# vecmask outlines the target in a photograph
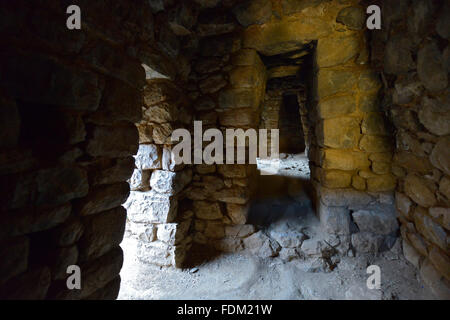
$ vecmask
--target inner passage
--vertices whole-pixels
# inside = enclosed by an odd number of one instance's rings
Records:
[[[258,159],[259,179],[255,196],[250,206],[248,223],[254,224],[260,228],[282,248],[281,253],[296,255],[295,248],[306,239],[317,237],[320,232],[318,220],[313,212],[309,163],[307,152],[307,139],[305,134],[308,130],[308,84],[305,80],[312,65],[309,53],[304,51],[263,58],[267,68],[269,77],[262,109],[260,128],[271,129],[279,129],[279,147],[280,155],[279,159]]]
[[[305,140],[301,123],[297,94],[287,94],[282,96],[282,102],[280,110],[279,127],[280,141],[280,152],[287,154],[297,154],[304,153],[305,149]]]

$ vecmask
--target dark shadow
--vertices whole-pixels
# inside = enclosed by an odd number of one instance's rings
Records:
[[[258,179],[258,190],[251,202],[249,212],[248,223],[253,224],[261,228],[265,228],[278,221],[279,219],[294,218],[306,213],[309,208],[313,207],[314,191],[312,184],[309,179],[285,176],[265,176],[261,175]]]
[[[196,243],[193,243],[191,248],[187,255],[186,259],[183,263],[183,268],[188,269],[194,268],[199,266],[204,263],[215,260],[218,257],[224,253],[217,250],[209,245],[204,245]]]

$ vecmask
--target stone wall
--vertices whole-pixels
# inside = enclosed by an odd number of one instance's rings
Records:
[[[246,28],[242,34],[242,48],[250,48],[265,56],[272,56],[299,50],[312,41],[317,41],[314,59],[313,83],[310,88],[308,105],[301,111],[308,124],[309,155],[312,179],[316,188],[318,214],[325,230],[341,236],[350,249],[362,252],[374,252],[388,248],[394,244],[398,226],[393,208],[393,191],[396,185],[396,178],[390,172],[393,145],[389,126],[385,120],[385,114],[379,110],[379,93],[382,84],[378,75],[371,70],[365,33],[365,17],[364,8],[358,5],[356,1],[284,1],[277,2],[263,1],[257,6],[239,6],[235,11],[237,19]],[[314,128],[313,134],[309,128]]]
[[[372,64],[383,74],[385,95],[383,100],[382,109],[388,112],[390,118],[395,127],[396,147],[392,172],[399,180],[396,195],[396,205],[401,223],[401,232],[403,240],[403,251],[406,258],[419,269],[423,280],[438,297],[450,298],[450,260],[449,256],[450,204],[450,153],[450,109],[448,81],[449,66],[450,6],[447,1],[411,1],[403,0],[394,2],[382,1],[384,25],[381,31],[372,32]]]
[[[10,299],[116,299],[120,283],[119,272],[122,266],[123,254],[119,246],[125,230],[126,210],[120,205],[127,199],[130,190],[127,181],[133,172],[134,162],[132,155],[138,151],[138,132],[134,124],[142,119],[142,89],[145,84],[145,74],[140,57],[150,52],[155,58],[157,51],[149,47],[154,37],[152,11],[143,1],[69,1],[4,1],[0,7],[1,34],[3,45],[0,51],[0,88],[1,120],[0,182],[2,193],[0,209],[0,250],[2,257],[0,264],[0,297]],[[66,27],[66,9],[69,4],[79,4],[82,9],[82,30],[69,31]],[[82,285],[81,290],[67,290],[66,283],[68,265],[80,265]]]
[[[145,262],[156,264],[160,266],[172,266],[181,267],[187,252],[190,248],[192,237],[187,237],[192,221],[192,212],[184,212],[178,215],[178,202],[183,200],[182,192],[192,179],[192,168],[182,164],[177,165],[173,156],[171,134],[176,129],[190,126],[192,118],[189,102],[181,89],[168,79],[153,79],[148,81],[144,89],[143,120],[137,124],[140,145],[135,160],[135,169],[130,180],[131,194],[124,206],[127,210],[128,215],[127,228],[128,233],[138,239],[138,258]]]
[[[197,112],[195,118],[203,122],[203,129],[218,128],[225,133],[226,129],[247,128],[258,128],[260,115],[260,107],[265,91],[265,68],[259,56],[255,50],[240,49],[240,38],[234,34],[226,36],[205,38],[200,42],[201,56],[194,65],[194,70],[191,74],[191,78],[197,79],[198,86],[192,88],[191,94],[197,98],[193,105]],[[195,243],[204,244],[211,244],[217,249],[223,251],[237,251],[243,248],[242,239],[254,232],[253,226],[246,225],[248,206],[254,185],[252,182],[256,172],[256,166],[248,164],[220,164],[216,165],[198,164],[195,167],[194,181],[187,193],[187,198],[192,200],[191,206],[195,215],[193,235]],[[221,50],[214,50],[218,43],[222,43]],[[235,154],[236,150],[228,150],[224,147],[225,152]],[[214,62],[219,63],[219,68]]]
[[[369,49],[364,28],[365,16],[363,7],[353,0],[328,1],[270,0],[238,1],[183,1],[163,0],[141,1],[70,1],[83,7],[82,31],[66,30],[66,1],[35,2],[14,0],[0,7],[1,35],[5,44],[0,51],[0,100],[2,113],[0,167],[2,198],[0,206],[1,297],[40,299],[114,299],[118,293],[123,255],[119,245],[123,237],[127,215],[122,205],[133,191],[127,205],[129,234],[140,238],[140,259],[164,266],[181,266],[191,243],[209,244],[224,252],[264,246],[269,255],[277,254],[276,245],[260,237],[253,226],[246,224],[248,205],[255,187],[256,167],[248,164],[174,166],[171,152],[172,142],[168,139],[175,128],[193,129],[193,120],[202,120],[204,129],[258,128],[268,79],[281,70],[267,70],[261,58],[300,50],[312,42],[316,43],[307,99],[299,99],[316,194],[316,207],[325,231],[338,235],[345,251],[376,252],[393,246],[398,231],[393,192],[396,186],[405,255],[420,268],[424,280],[442,294],[448,281],[448,109],[448,19],[448,6],[440,8],[427,1],[399,1],[401,8],[385,6],[386,26],[381,32],[372,32],[372,63],[383,78],[369,66]],[[67,265],[81,265],[83,290],[68,291],[65,282]],[[393,145],[387,114],[394,124],[397,144]],[[159,78],[147,77],[142,64]],[[386,92],[382,105],[380,94],[383,85]],[[404,11],[413,17],[407,24]]]

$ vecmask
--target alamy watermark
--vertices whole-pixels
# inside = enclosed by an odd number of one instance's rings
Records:
[[[270,129],[270,144],[269,141],[269,129],[246,129],[225,129],[225,138],[222,130],[213,128],[203,131],[202,121],[194,121],[194,137],[192,138],[190,130],[184,129],[177,129],[173,131],[171,138],[172,142],[177,143],[172,150],[172,159],[177,165],[182,164],[257,164],[257,159],[272,160],[279,160],[279,129]],[[205,142],[209,143],[203,148]]]
[[[76,5],[71,5],[67,7],[66,13],[70,16],[67,18],[66,25],[69,30],[81,30],[81,8]],[[366,25],[369,30],[377,29],[377,30],[381,29],[381,8],[377,5],[371,5],[367,7],[366,12],[369,15],[366,21]]]

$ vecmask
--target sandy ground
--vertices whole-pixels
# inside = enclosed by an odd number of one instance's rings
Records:
[[[433,299],[432,294],[420,282],[415,268],[406,261],[399,250],[400,242],[396,245],[394,250],[376,256],[370,255],[360,255],[356,257],[340,257],[340,261],[332,272],[319,271],[315,268],[311,268],[311,260],[298,259],[287,262],[278,257],[262,259],[247,252],[220,255],[191,269],[162,268],[140,262],[136,256],[136,239],[126,238],[121,245],[124,251],[125,259],[121,275],[122,281],[119,299],[147,300],[164,299],[216,299],[227,300],[231,299],[270,300],[285,299],[289,300],[368,299],[374,300],[411,299]],[[254,205],[263,208],[279,208],[280,216],[269,224],[262,223],[262,228],[303,229],[312,239],[327,236],[321,233],[318,223],[306,195],[293,202],[279,196],[264,198]],[[280,166],[276,169],[279,179],[298,179],[305,181],[309,179],[309,169],[306,157],[302,155],[282,155]],[[366,269],[370,265],[378,265],[381,270],[381,289],[368,290],[366,283],[369,276]],[[272,166],[264,162],[260,166]],[[280,181],[281,186],[286,181]]]

